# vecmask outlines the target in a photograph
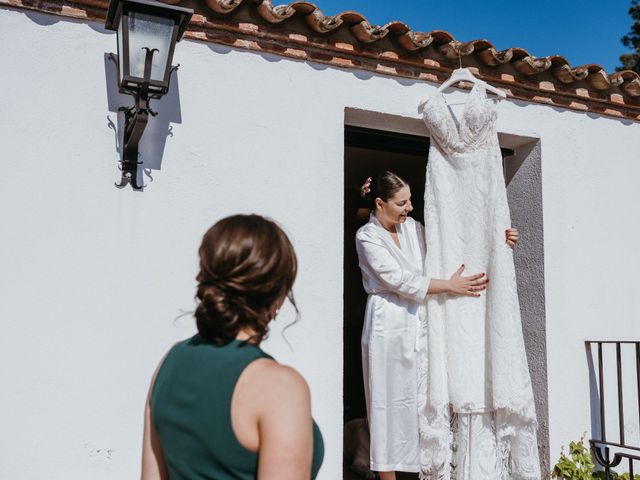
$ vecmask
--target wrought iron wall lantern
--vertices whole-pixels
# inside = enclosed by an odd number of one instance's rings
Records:
[[[169,91],[171,73],[179,67],[171,65],[176,42],[181,39],[194,10],[169,5],[153,0],[111,0],[105,25],[106,29],[117,31],[118,54],[116,59],[112,53],[109,57],[117,64],[119,92],[134,96],[135,104],[131,107],[121,107],[118,111],[123,111],[125,116],[125,127],[123,136],[121,165],[122,171],[122,182],[117,186],[124,187],[128,182],[136,189],[141,189],[143,185],[138,180],[138,145],[148,121],[149,115],[156,116],[157,112],[151,109],[149,103],[151,99],[159,99]]]

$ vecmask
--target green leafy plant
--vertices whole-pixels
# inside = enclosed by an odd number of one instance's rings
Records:
[[[561,480],[608,480],[603,471],[594,472],[595,466],[589,449],[584,445],[584,435],[576,442],[570,442],[567,456],[562,446],[560,457],[553,469],[551,476]],[[611,471],[610,476],[610,480],[631,480],[630,473],[626,472],[621,474]],[[634,475],[633,480],[640,480],[640,475]]]
[[[563,446],[559,459],[552,470],[552,478],[556,478],[564,480],[593,480],[593,471],[595,467],[589,450],[584,444],[584,436],[577,442],[570,441],[568,455],[565,455]]]

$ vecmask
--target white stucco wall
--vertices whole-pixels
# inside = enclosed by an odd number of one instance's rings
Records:
[[[279,331],[295,317],[289,308],[282,313],[265,348],[280,360],[299,369],[311,385],[314,414],[324,434],[327,449],[321,480],[341,479],[342,361],[342,199],[344,110],[349,107],[415,118],[417,102],[433,87],[424,84],[185,41],[178,45],[174,63],[181,63],[177,85],[180,93],[155,104],[161,112],[156,124],[174,127],[164,146],[161,169],[143,193],[116,189],[118,155],[108,117],[115,123],[117,114],[110,111],[104,54],[116,50],[115,36],[98,25],[0,8],[0,149],[2,160],[0,263],[0,384],[0,479],[94,479],[131,478],[138,474],[143,405],[149,378],[160,357],[172,343],[194,333],[191,317],[175,318],[193,307],[198,242],[206,229],[220,217],[239,212],[257,212],[280,221],[292,236],[301,264],[295,291],[303,319],[285,333],[294,350],[289,350]],[[640,339],[637,270],[640,260],[635,237],[640,233],[638,148],[640,125],[537,105],[503,102],[500,106],[499,129],[541,139],[542,154],[551,456],[553,463],[561,446],[589,429],[588,373],[583,339]]]

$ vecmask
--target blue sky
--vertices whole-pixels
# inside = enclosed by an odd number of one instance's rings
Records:
[[[460,0],[314,0],[315,4],[328,16],[349,10],[356,11],[366,16],[372,24],[381,25],[392,20],[401,20],[417,31],[446,30],[462,41],[484,38],[490,41],[499,49],[521,47],[538,57],[556,54],[565,56],[573,67],[592,63],[601,65],[611,73],[619,63],[619,56],[627,51],[619,39],[630,30],[631,18],[627,13],[632,0],[579,1],[573,0],[540,0],[536,2],[487,0],[482,1]]]

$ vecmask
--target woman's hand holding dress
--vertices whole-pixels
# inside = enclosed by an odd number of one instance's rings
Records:
[[[517,243],[519,239],[519,231],[515,228],[510,228],[506,229],[505,234],[506,242],[512,249],[515,248]]]
[[[448,280],[436,279],[431,279],[428,291],[429,294],[447,294],[455,296],[462,296],[479,297],[481,291],[486,289],[489,279],[485,277],[485,273],[481,273],[468,276],[461,276],[465,268],[463,264]]]
[[[485,273],[481,273],[469,276],[461,276],[465,268],[464,263],[452,276],[448,281],[449,294],[459,296],[464,296],[479,297],[480,293],[478,292],[485,290],[489,281],[489,279],[485,277]]]

